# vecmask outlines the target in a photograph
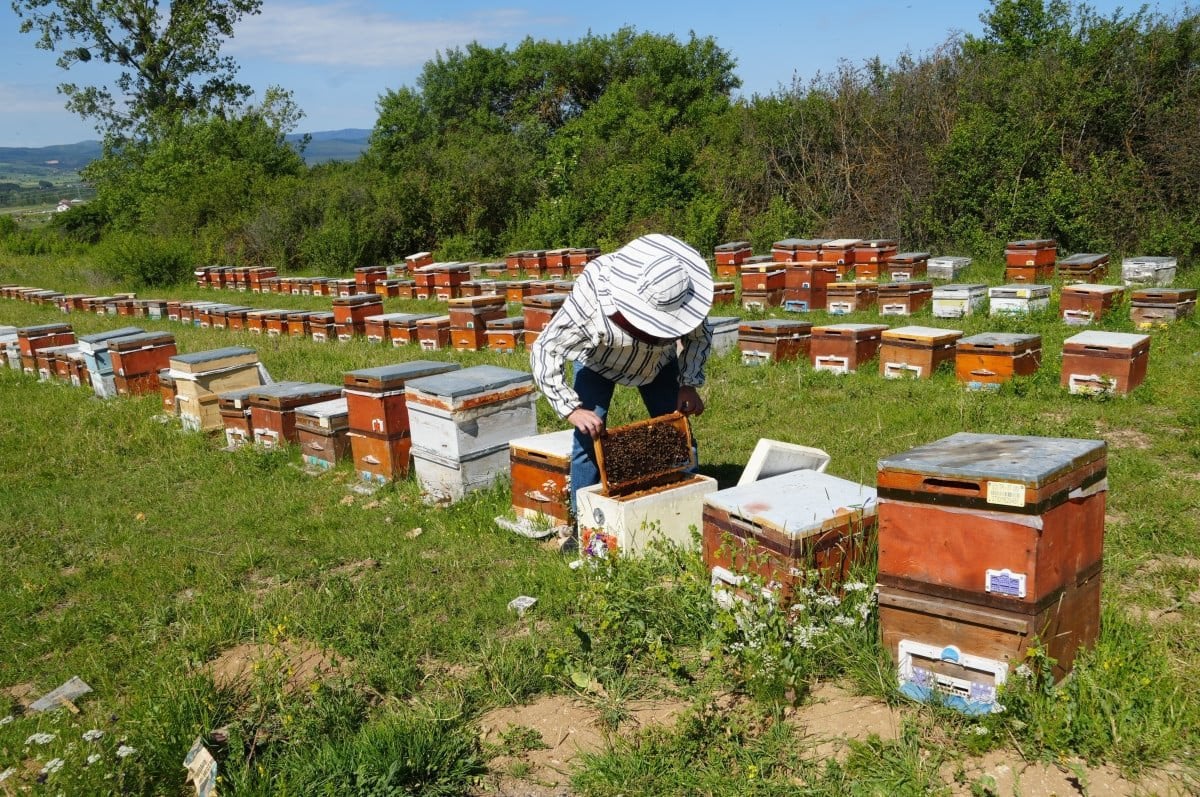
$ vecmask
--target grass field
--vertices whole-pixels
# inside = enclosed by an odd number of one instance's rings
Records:
[[[863,621],[829,626],[813,646],[801,647],[780,617],[766,612],[741,627],[708,599],[708,579],[697,555],[671,551],[574,570],[560,554],[493,526],[510,502],[504,483],[448,508],[427,508],[411,480],[361,495],[348,468],[309,476],[295,452],[221,451],[218,441],[157,421],[158,397],[99,402],[86,391],[0,369],[0,540],[7,554],[0,594],[0,719],[0,792],[185,794],[183,757],[199,735],[220,755],[223,791],[250,794],[772,795],[1184,793],[1197,788],[1200,655],[1200,412],[1196,401],[1200,330],[1193,319],[1154,331],[1148,381],[1127,399],[1069,397],[1058,385],[1061,341],[1078,330],[1061,325],[1053,308],[1047,315],[1021,319],[909,320],[966,331],[1034,331],[1044,336],[1043,368],[993,394],[965,392],[946,371],[927,381],[883,381],[874,369],[838,378],[798,364],[745,368],[735,352],[710,361],[706,413],[695,422],[703,470],[730,487],[760,436],[820,447],[832,454],[831,474],[873,485],[877,459],[961,430],[1106,439],[1110,449],[1101,639],[1061,686],[1014,679],[1002,713],[976,719],[905,701],[892,690],[894,672],[879,642],[869,592],[850,592],[841,611]],[[181,352],[239,343],[255,346],[274,378],[340,383],[343,371],[432,355],[415,349],[275,339],[138,319],[138,326],[175,332]],[[111,290],[86,262],[11,257],[0,268],[0,281],[77,291]],[[94,688],[73,713],[22,714],[21,704],[78,674]],[[161,294],[276,307],[327,309],[329,299],[229,294],[182,286]],[[25,325],[63,319],[56,310],[1,300],[0,324]],[[434,358],[527,368],[525,355],[437,352]],[[80,334],[121,326],[115,318],[76,314],[68,317]],[[635,392],[620,391],[613,423],[640,418]],[[974,266],[965,281],[1001,282],[999,262]],[[506,608],[518,594],[539,598],[523,618]],[[437,304],[387,300],[387,311],[435,309]],[[541,430],[563,428],[543,401],[538,405]],[[1133,331],[1123,308],[1103,328]],[[713,315],[745,315],[733,307],[717,307]],[[874,312],[837,320],[877,321]]]

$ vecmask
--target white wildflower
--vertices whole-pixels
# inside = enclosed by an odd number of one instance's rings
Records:
[[[841,604],[841,600],[836,595],[820,595],[816,597],[815,601],[818,605],[830,607],[836,607]]]
[[[871,605],[869,603],[865,603],[856,608],[859,614],[863,620],[867,619],[870,613],[871,609]]]
[[[1032,669],[1026,664],[1023,663],[1016,668],[1015,669],[1015,674],[1023,679],[1028,680],[1032,677],[1033,673]]]
[[[15,719],[13,715],[8,715],[0,719],[0,726],[3,726],[12,723]]]
[[[989,729],[982,725],[974,725],[971,730],[974,735],[979,736],[983,736],[989,734]]]
[[[92,729],[83,733],[82,737],[85,741],[92,742],[96,741],[103,737],[104,733],[101,729]]]
[[[831,618],[831,622],[847,627],[853,626],[857,625],[859,621],[851,617],[843,615],[837,615]]]
[[[102,756],[98,753],[93,753],[88,756],[86,760],[86,765],[90,766],[94,764],[100,760]]]
[[[53,758],[46,763],[41,770],[41,774],[48,775],[55,773],[62,768],[65,762],[62,758]]]
[[[125,758],[134,754],[137,752],[136,748],[123,744],[117,748],[116,755],[120,758]]]
[[[28,737],[25,742],[25,745],[37,744],[38,745],[47,745],[55,739],[55,734],[49,733],[39,733],[36,733]]]
[[[848,582],[843,585],[844,590],[851,592],[864,591],[871,589],[871,585],[861,582]]]
[[[17,770],[13,767],[7,767],[4,771],[0,772],[0,784],[6,780],[13,775]]]

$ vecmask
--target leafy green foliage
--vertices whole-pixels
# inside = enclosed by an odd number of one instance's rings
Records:
[[[101,270],[111,278],[122,282],[145,287],[158,287],[178,284],[188,280],[197,260],[188,242],[177,239],[167,239],[136,233],[122,233],[108,237],[96,251],[96,260]]]

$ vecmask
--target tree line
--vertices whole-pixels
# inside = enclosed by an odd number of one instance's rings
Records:
[[[230,103],[235,91],[212,90],[220,104],[174,104],[113,132],[112,103],[102,107],[109,128],[104,156],[86,171],[98,194],[85,219],[62,220],[73,236],[106,245],[183,246],[198,260],[339,273],[431,248],[443,259],[485,258],[518,248],[597,245],[608,250],[647,230],[673,232],[704,251],[725,240],[749,239],[759,249],[788,236],[896,237],[912,248],[977,255],[998,253],[1004,241],[1018,237],[1054,237],[1065,251],[1174,254],[1190,262],[1200,246],[1200,18],[1188,8],[1169,15],[1147,10],[1107,15],[1061,0],[992,0],[979,35],[954,36],[929,53],[853,63],[761,96],[737,97],[736,58],[707,37],[679,38],[627,29],[565,43],[527,39],[514,47],[452,49],[427,62],[416,83],[381,95],[369,151],[355,162],[307,167],[283,138],[300,117],[287,92],[273,88],[259,105]]]

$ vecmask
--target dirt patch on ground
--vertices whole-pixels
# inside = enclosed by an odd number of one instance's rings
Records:
[[[243,692],[251,690],[258,683],[281,679],[284,692],[291,694],[343,671],[348,664],[347,660],[304,641],[287,640],[279,644],[259,643],[245,643],[226,650],[203,667],[204,672],[210,675],[218,688]]]
[[[328,575],[333,576],[341,576],[345,577],[353,583],[357,583],[363,579],[366,575],[373,571],[378,570],[381,566],[378,561],[372,558],[345,563],[332,568],[328,571]]]
[[[22,709],[26,709],[39,697],[39,691],[36,685],[31,682],[25,682],[9,687],[3,688],[0,692],[4,695],[20,705]]]
[[[552,624],[546,620],[536,620],[531,623],[527,619],[520,621],[520,624],[514,627],[505,628],[498,632],[497,638],[501,640],[508,640],[526,638],[535,634],[540,635],[544,635],[551,630]]]
[[[1149,623],[1174,623],[1183,620],[1182,615],[1177,604],[1162,608],[1147,608],[1136,606],[1129,606],[1125,609],[1129,617],[1137,621],[1143,621]]]
[[[432,678],[464,681],[479,670],[477,666],[451,662],[446,662],[430,656],[420,659],[419,666],[426,679]]]
[[[1115,768],[1104,766],[1092,768],[1078,760],[1059,766],[1024,761],[1017,752],[1010,750],[997,750],[975,759],[965,761],[966,777],[964,784],[954,784],[953,770],[956,765],[948,765],[943,772],[947,782],[952,784],[953,797],[972,797],[972,785],[979,784],[976,792],[1003,797],[1068,797],[1072,795],[1111,795],[1115,797],[1132,797],[1136,795],[1182,795],[1186,793],[1181,786],[1162,773],[1152,773],[1136,782],[1127,780]]]
[[[490,762],[493,780],[481,793],[511,797],[555,797],[566,794],[573,763],[581,754],[597,752],[604,748],[608,735],[603,728],[597,711],[586,703],[563,696],[548,696],[528,705],[499,708],[487,713],[480,720],[481,737],[484,743],[506,748],[505,736],[515,732],[524,733],[544,746],[538,749],[504,751]],[[669,726],[688,705],[682,701],[673,699],[631,701],[624,706],[629,718],[620,728],[620,734],[631,734],[653,725]]]
[[[822,759],[830,757],[840,758],[846,754],[848,740],[862,741],[875,734],[887,742],[898,737],[902,718],[898,711],[877,698],[855,695],[833,684],[822,683],[813,690],[809,702],[789,713],[788,719],[800,732],[803,746],[811,748],[813,758]]]
[[[1146,450],[1152,448],[1152,440],[1147,434],[1135,429],[1109,429],[1102,423],[1097,423],[1097,434],[1111,446],[1118,449],[1129,449]]]
[[[1122,512],[1115,510],[1108,510],[1105,515],[1105,525],[1125,525],[1128,521],[1128,515]]]

